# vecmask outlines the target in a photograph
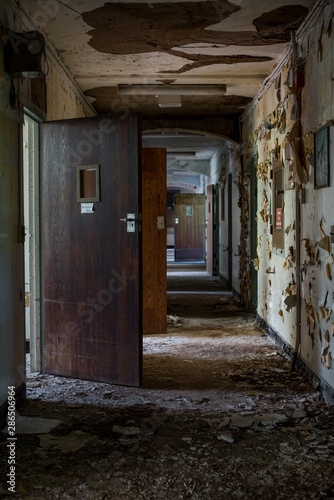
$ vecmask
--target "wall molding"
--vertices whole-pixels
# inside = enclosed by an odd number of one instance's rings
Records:
[[[299,354],[297,354],[295,367],[297,371],[301,373],[315,389],[320,391],[328,405],[334,405],[334,389],[319,375],[309,366]],[[277,348],[281,350],[284,356],[291,361],[295,355],[294,349],[280,336],[278,332],[271,327],[264,319],[257,314],[256,318],[258,324],[267,334],[270,339]]]

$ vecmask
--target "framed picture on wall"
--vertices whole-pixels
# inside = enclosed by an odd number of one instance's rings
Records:
[[[330,182],[329,173],[330,170],[329,165],[330,160],[329,149],[329,127],[324,127],[314,134],[314,187],[317,189],[328,187]]]

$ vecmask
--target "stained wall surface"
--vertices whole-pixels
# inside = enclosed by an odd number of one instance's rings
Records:
[[[329,5],[329,10],[319,9],[307,27],[297,31],[297,49],[294,65],[292,52],[288,53],[264,91],[245,115],[243,120],[244,162],[255,147],[258,152],[257,166],[258,186],[257,223],[258,233],[256,262],[248,262],[249,267],[255,265],[257,270],[258,290],[257,314],[290,346],[295,348],[297,337],[298,268],[298,206],[300,197],[300,268],[301,337],[298,350],[304,362],[333,388],[334,378],[332,368],[332,355],[334,327],[332,265],[334,260],[330,232],[333,224],[334,194],[334,157],[333,58],[334,36],[333,7]],[[279,163],[283,165],[284,184],[283,229],[284,248],[276,248],[272,233],[277,215],[274,210],[273,167]],[[328,129],[329,168],[330,181],[328,186],[316,189],[314,184],[315,168],[319,168],[323,150],[314,151],[314,137],[318,130],[327,125]],[[306,81],[298,86],[294,83],[296,71]],[[248,298],[245,290],[244,299]]]

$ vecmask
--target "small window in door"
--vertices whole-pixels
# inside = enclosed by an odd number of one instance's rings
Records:
[[[279,249],[284,249],[284,175],[283,166],[281,162],[275,158],[273,160],[273,192],[272,196],[273,202],[273,246]]]
[[[86,166],[77,166],[77,202],[93,202],[100,201],[100,165],[88,165]]]

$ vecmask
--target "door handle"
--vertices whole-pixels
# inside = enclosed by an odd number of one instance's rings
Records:
[[[127,223],[127,232],[130,233],[135,233],[135,214],[131,213],[128,213],[126,218],[122,218],[119,220]]]

